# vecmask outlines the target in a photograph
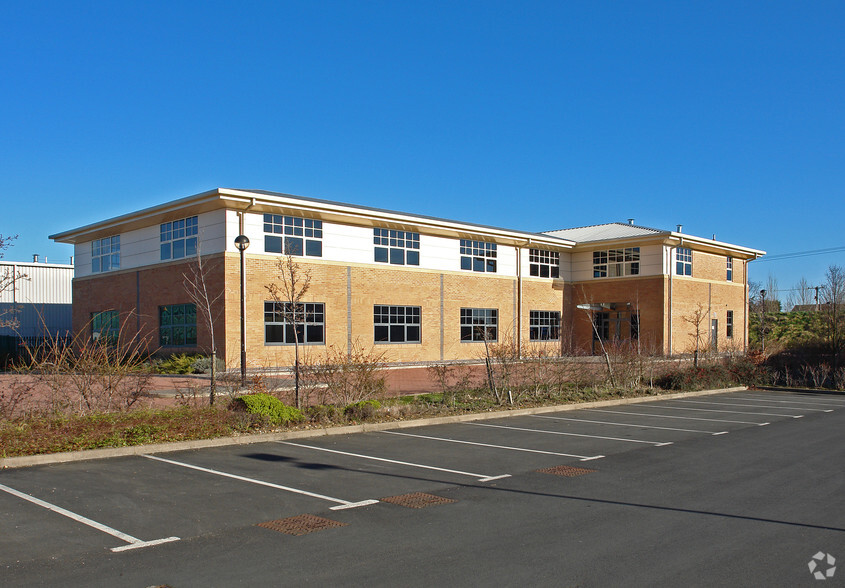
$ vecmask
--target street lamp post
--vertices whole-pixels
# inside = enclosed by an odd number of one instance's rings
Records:
[[[764,355],[765,351],[765,327],[766,305],[766,297],[767,291],[764,289],[760,290],[762,307],[761,308],[761,351]]]
[[[245,330],[245,260],[244,254],[250,243],[249,239],[245,235],[241,234],[235,238],[235,244],[239,251],[240,257],[240,329],[241,351],[241,387],[246,387],[246,353]]]

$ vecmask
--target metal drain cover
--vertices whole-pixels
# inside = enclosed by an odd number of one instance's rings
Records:
[[[557,466],[537,470],[537,472],[550,474],[567,477],[573,477],[587,474],[595,472],[597,470],[576,467],[563,465]]]
[[[426,493],[417,492],[412,493],[383,498],[382,497],[381,501],[398,505],[409,508],[415,508],[419,509],[434,505],[447,504],[457,502],[454,500]]]
[[[296,516],[265,522],[257,524],[257,526],[273,530],[292,535],[298,536],[325,529],[346,526],[348,524],[309,514],[305,514]]]

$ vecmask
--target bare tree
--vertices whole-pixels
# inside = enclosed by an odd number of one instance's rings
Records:
[[[700,302],[693,311],[681,318],[689,325],[691,329],[689,333],[694,354],[694,365],[698,368],[698,363],[699,355],[704,343],[704,335],[706,326],[706,322],[708,318],[708,311]]]
[[[279,258],[277,264],[279,275],[279,281],[265,286],[276,305],[277,311],[282,314],[285,322],[292,330],[295,353],[294,373],[295,385],[295,406],[300,409],[300,359],[299,354],[300,334],[304,331],[305,311],[304,297],[310,288],[311,278],[310,270],[303,270],[290,254]]]
[[[826,273],[825,282],[820,289],[824,302],[821,306],[821,315],[823,319],[824,328],[829,350],[832,356],[832,367],[834,374],[839,366],[839,356],[845,349],[845,269],[836,265],[830,265]]]
[[[199,247],[197,247],[195,260],[189,264],[187,270],[183,275],[183,285],[188,296],[195,306],[198,314],[209,333],[210,339],[211,365],[209,396],[209,402],[212,406],[215,400],[217,384],[217,351],[214,327],[219,318],[223,307],[217,303],[224,294],[223,288],[211,288],[211,275],[218,269],[215,263],[210,264],[203,260]]]
[[[795,285],[788,296],[787,301],[787,306],[790,311],[797,306],[807,306],[815,303],[814,293],[814,289],[809,283],[803,275],[800,280]]]
[[[0,293],[14,287],[18,281],[28,279],[27,275],[20,271],[8,266],[0,269]],[[0,311],[0,327],[17,327],[18,323],[14,316],[15,309],[4,311]],[[0,235],[0,259],[3,258],[7,249],[12,246],[12,242],[18,237],[17,235],[7,236]]]

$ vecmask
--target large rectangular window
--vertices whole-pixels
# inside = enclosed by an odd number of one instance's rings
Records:
[[[560,336],[560,319],[561,313],[558,311],[530,311],[529,322],[529,333],[531,341],[544,341],[559,340]]]
[[[265,252],[296,256],[305,256],[322,257],[322,245],[323,229],[321,220],[270,214],[264,214]]]
[[[271,345],[278,344],[293,344],[297,341],[304,344],[320,344],[325,343],[325,320],[324,303],[299,303],[295,305],[289,302],[276,302],[268,301],[264,303],[265,344]]]
[[[159,307],[159,343],[161,347],[182,346],[197,346],[197,335],[196,306],[192,304],[178,304]]]
[[[421,307],[415,306],[402,306],[374,305],[374,342],[379,343],[421,343]]]
[[[396,265],[419,265],[420,257],[420,237],[419,233],[397,230],[378,228],[374,228],[374,258],[376,262],[388,263]]]
[[[493,243],[463,239],[461,239],[460,244],[461,266],[461,270],[469,270],[477,272],[497,272],[497,245]]]
[[[529,272],[531,276],[547,278],[559,278],[560,252],[536,249],[529,249]]]
[[[92,337],[95,341],[106,343],[116,343],[119,335],[120,327],[119,313],[115,310],[109,310],[92,313],[91,319]]]
[[[187,218],[160,224],[160,246],[161,260],[179,259],[196,255],[197,248],[198,218],[197,216]]]
[[[616,277],[632,275],[639,275],[640,263],[640,247],[630,247],[630,248],[593,251],[594,278],[609,277]]]
[[[120,268],[120,235],[114,236],[96,240],[92,242],[92,273],[106,272]]]
[[[676,251],[676,275],[692,276],[692,250],[689,248],[678,247]]]
[[[730,256],[726,258],[726,277],[727,281],[732,281],[733,265],[733,260]]]
[[[496,341],[498,328],[498,309],[460,308],[460,329],[461,341]]]
[[[730,339],[733,337],[734,321],[734,313],[732,310],[728,310],[726,320],[726,337]]]

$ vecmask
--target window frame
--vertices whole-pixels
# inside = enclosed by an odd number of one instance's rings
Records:
[[[497,244],[493,242],[468,239],[460,239],[460,269],[463,270],[484,273],[497,273]]]
[[[188,258],[196,255],[198,244],[198,215],[188,217],[160,224],[160,259],[164,261]]]
[[[529,310],[529,341],[534,342],[560,341],[561,311],[556,311]],[[547,336],[544,336],[544,331],[548,331]]]
[[[725,325],[726,337],[728,339],[733,339],[734,323],[734,310],[726,310],[726,321]]]
[[[303,257],[323,257],[323,220],[297,216],[268,213],[263,213],[264,247],[265,253]]]
[[[107,310],[91,312],[91,332],[92,340],[96,342],[108,344],[116,344],[119,338],[120,328],[120,318],[119,311],[112,309]],[[108,325],[103,323],[108,321]]]
[[[729,283],[733,281],[733,258],[730,256],[726,256],[726,279]]]
[[[531,248],[529,250],[529,275],[533,277],[548,278],[558,279],[560,276],[560,252],[556,251]]]
[[[120,234],[98,239],[91,242],[92,247],[91,251],[92,273],[103,273],[120,269]]]
[[[163,305],[159,306],[159,346],[164,347],[197,347],[197,312],[196,305],[192,303],[181,303],[183,304]],[[165,313],[169,314],[167,324],[165,324]],[[173,322],[176,317],[182,318],[179,322]],[[169,340],[164,337],[165,333],[169,335]]]
[[[610,278],[640,275],[641,250],[639,246],[619,248],[593,251],[593,278]]]
[[[373,339],[375,344],[421,344],[422,329],[421,324],[421,306],[416,306],[374,304],[373,309]],[[381,337],[380,332],[385,333],[386,338]],[[415,330],[416,338],[412,338]]]
[[[681,276],[692,276],[692,266],[693,256],[691,248],[680,247],[676,248],[675,263],[675,274]]]
[[[498,342],[498,309],[484,308],[460,308],[460,340],[467,343],[478,342],[484,342],[485,338],[482,333],[486,334],[492,332],[492,337],[487,336],[486,342]]]
[[[286,320],[290,315],[290,310],[279,309],[279,305],[285,305],[289,309],[292,302],[280,302],[272,301],[264,301],[264,346],[285,346],[298,344],[293,337],[294,329],[299,332],[298,345],[325,345],[326,335],[325,302],[299,302],[294,310],[294,320],[292,325]],[[280,340],[271,339],[270,335],[271,331],[282,334]],[[310,338],[318,330],[320,335],[319,340]],[[303,320],[297,321],[296,316],[301,316]],[[316,319],[308,321],[309,317]],[[272,319],[268,321],[268,316]]]
[[[374,261],[378,263],[387,263],[391,265],[407,265],[420,266],[420,234],[417,232],[373,227]]]

